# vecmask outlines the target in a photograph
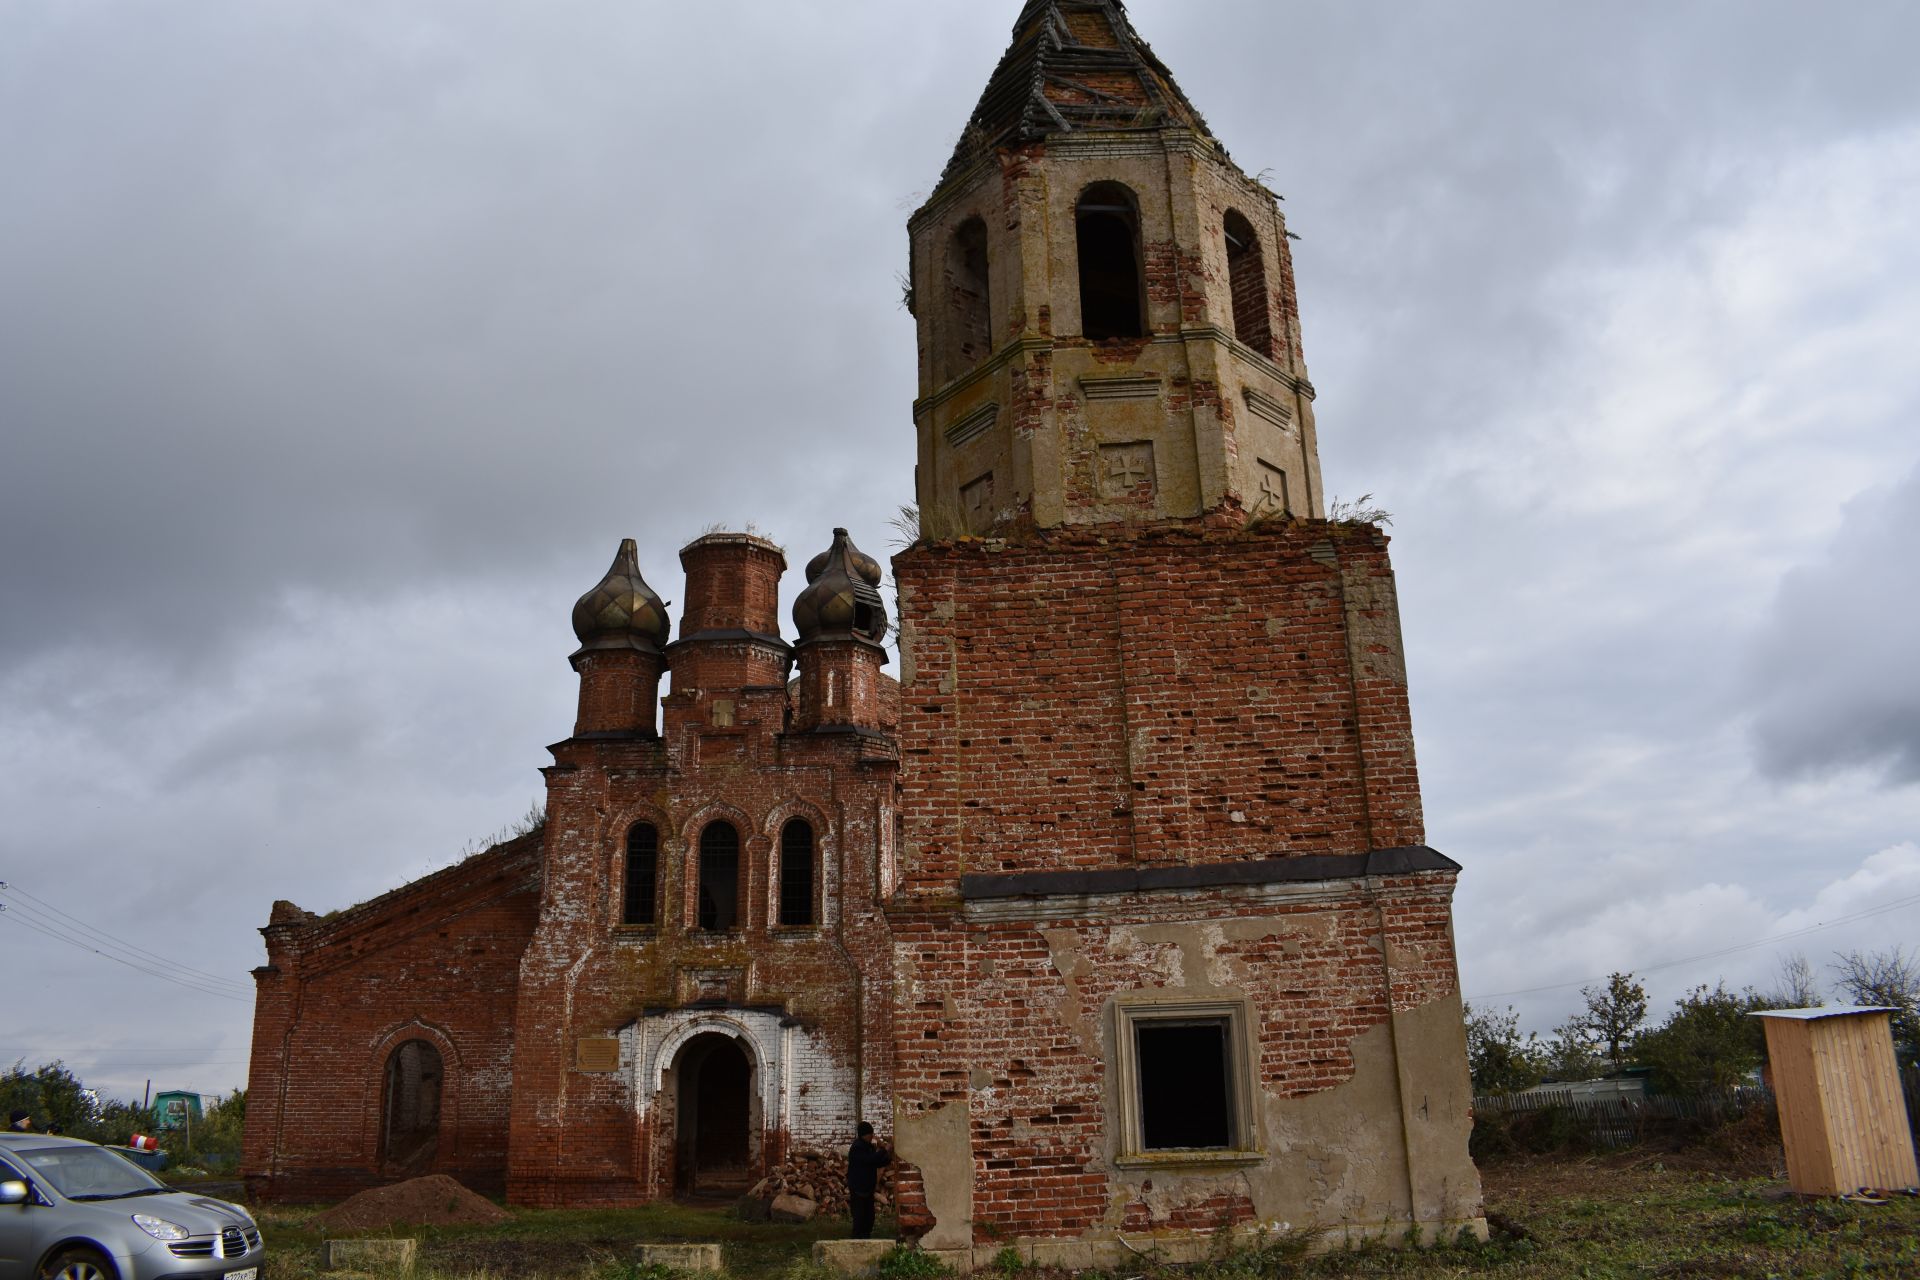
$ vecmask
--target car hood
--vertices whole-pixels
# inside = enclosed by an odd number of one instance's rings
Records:
[[[217,1234],[227,1226],[247,1228],[255,1223],[243,1209],[227,1202],[188,1192],[172,1192],[167,1194],[140,1197],[120,1202],[130,1214],[145,1213],[174,1222],[195,1235]]]

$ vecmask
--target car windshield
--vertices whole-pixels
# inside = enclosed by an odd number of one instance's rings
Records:
[[[120,1198],[165,1192],[167,1187],[130,1161],[101,1147],[80,1145],[62,1145],[31,1149],[14,1149],[12,1154],[24,1162],[63,1196],[76,1200]]]

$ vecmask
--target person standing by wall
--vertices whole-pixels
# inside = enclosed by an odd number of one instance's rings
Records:
[[[871,1237],[874,1221],[878,1170],[892,1161],[891,1153],[875,1142],[873,1125],[861,1120],[856,1126],[856,1138],[849,1151],[847,1159],[847,1182],[852,1223],[852,1239],[867,1239]]]

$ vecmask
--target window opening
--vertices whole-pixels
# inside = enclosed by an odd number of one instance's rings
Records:
[[[703,830],[700,839],[697,911],[698,929],[710,931],[730,931],[738,922],[739,837],[735,827],[724,821],[715,821]]]
[[[987,231],[984,221],[977,217],[968,219],[956,229],[949,246],[947,273],[951,332],[948,336],[949,355],[943,374],[948,379],[967,372],[992,352],[992,343]]]
[[[797,818],[787,822],[782,831],[780,877],[779,923],[783,926],[806,926],[814,923],[814,835],[812,827],[806,820]]]
[[[1227,248],[1234,330],[1238,340],[1271,359],[1273,348],[1267,283],[1259,240],[1250,222],[1238,212],[1229,210],[1222,221]]]
[[[651,925],[655,923],[657,874],[658,868],[658,830],[650,823],[639,823],[629,831],[627,840],[624,903],[621,923],[628,925]]]
[[[1146,337],[1145,312],[1137,204],[1131,191],[1118,183],[1099,183],[1086,189],[1075,211],[1083,335],[1090,340]]]
[[[1135,1025],[1141,1144],[1143,1150],[1222,1149],[1233,1147],[1229,1025],[1226,1018],[1195,1020],[1136,1021]]]

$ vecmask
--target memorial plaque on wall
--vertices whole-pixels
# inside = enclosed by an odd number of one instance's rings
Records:
[[[613,1038],[581,1038],[576,1043],[576,1069],[585,1072],[611,1072],[617,1070],[619,1065],[619,1041]]]

